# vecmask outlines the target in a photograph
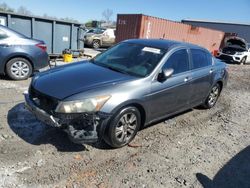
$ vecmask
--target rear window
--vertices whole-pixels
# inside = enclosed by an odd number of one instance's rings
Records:
[[[0,40],[7,38],[8,38],[8,36],[5,32],[0,29]]]
[[[193,62],[193,69],[196,69],[204,67],[211,65],[212,61],[211,62],[211,58],[209,58],[206,52],[202,50],[196,49],[191,49],[192,58]]]

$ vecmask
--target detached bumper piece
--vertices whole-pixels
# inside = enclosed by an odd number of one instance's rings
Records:
[[[46,124],[56,128],[59,128],[66,132],[72,142],[80,144],[87,143],[92,143],[98,141],[98,139],[102,137],[103,130],[106,126],[105,122],[109,119],[110,115],[105,113],[97,112],[99,113],[95,113],[65,114],[56,114],[52,115],[48,113],[37,105],[34,99],[33,100],[29,94],[24,94],[25,98],[25,105],[27,109],[35,115],[37,119]]]
[[[100,113],[89,113],[73,114],[69,115],[61,114],[59,119],[61,120],[62,125],[66,125],[67,128],[64,128],[64,130],[68,135],[71,141],[75,143],[92,143],[97,141],[102,137],[103,133],[103,129],[105,128],[107,120],[111,117],[107,114],[98,112]]]
[[[59,120],[54,117],[43,110],[37,107],[35,103],[31,100],[28,94],[24,94],[25,98],[25,105],[27,109],[35,115],[37,119],[44,123],[53,127],[60,128],[61,126],[58,122]]]

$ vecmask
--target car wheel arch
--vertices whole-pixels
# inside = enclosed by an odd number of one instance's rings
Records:
[[[223,88],[223,83],[220,79],[219,81],[215,82],[219,84],[220,88],[221,91]]]
[[[6,69],[7,63],[11,60],[15,58],[22,58],[27,60],[27,62],[28,60],[31,65],[33,70],[34,68],[34,66],[32,61],[31,58],[26,55],[22,54],[16,54],[18,55],[14,55],[9,57],[5,60],[4,67],[5,73],[6,75]]]
[[[135,101],[131,100],[133,101],[128,101],[119,105],[114,109],[112,110],[111,114],[116,114],[118,113],[123,109],[127,107],[134,107],[138,109],[140,113],[141,117],[141,123],[140,128],[143,128],[144,124],[145,124],[147,119],[146,116],[147,118],[147,113],[146,109],[142,103],[138,101]]]
[[[99,41],[100,47],[102,44],[102,40],[101,42],[100,38],[93,38],[93,43],[95,41]]]

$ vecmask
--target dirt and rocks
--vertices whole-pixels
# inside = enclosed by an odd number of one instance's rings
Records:
[[[0,187],[70,187],[74,188],[85,187],[107,188],[112,187],[160,187],[250,187],[250,95],[250,66],[229,65],[230,76],[227,88],[224,89],[216,106],[211,110],[194,109],[168,119],[160,123],[141,130],[133,142],[128,146],[118,149],[111,149],[102,142],[91,145],[77,145],[70,142],[65,134],[38,122],[24,107],[24,102],[22,94],[28,87],[30,80],[16,82],[1,78],[0,83]]]

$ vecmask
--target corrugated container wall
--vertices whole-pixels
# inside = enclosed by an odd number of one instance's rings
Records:
[[[48,54],[61,54],[65,48],[69,48],[73,50],[82,49],[84,48],[84,44],[78,37],[80,33],[80,28],[81,24],[77,23],[59,20],[49,19],[45,18],[22,15],[14,13],[8,13],[0,11],[0,24],[6,26],[27,36],[31,38],[42,40],[46,43],[47,47]]]
[[[250,43],[250,24],[244,23],[226,23],[213,21],[209,22],[211,21],[186,20],[182,20],[182,23],[189,24],[194,26],[208,28],[218,30],[220,30],[226,33],[235,33],[240,37],[244,39],[249,43]]]
[[[225,33],[221,31],[215,30],[199,27],[194,27],[190,25],[180,23],[171,21],[164,19],[148,16],[140,14],[128,14],[124,15],[118,15],[117,20],[116,39],[116,43],[127,39],[136,38],[161,38],[191,43],[194,44],[199,45],[206,48],[211,52],[219,49]]]

